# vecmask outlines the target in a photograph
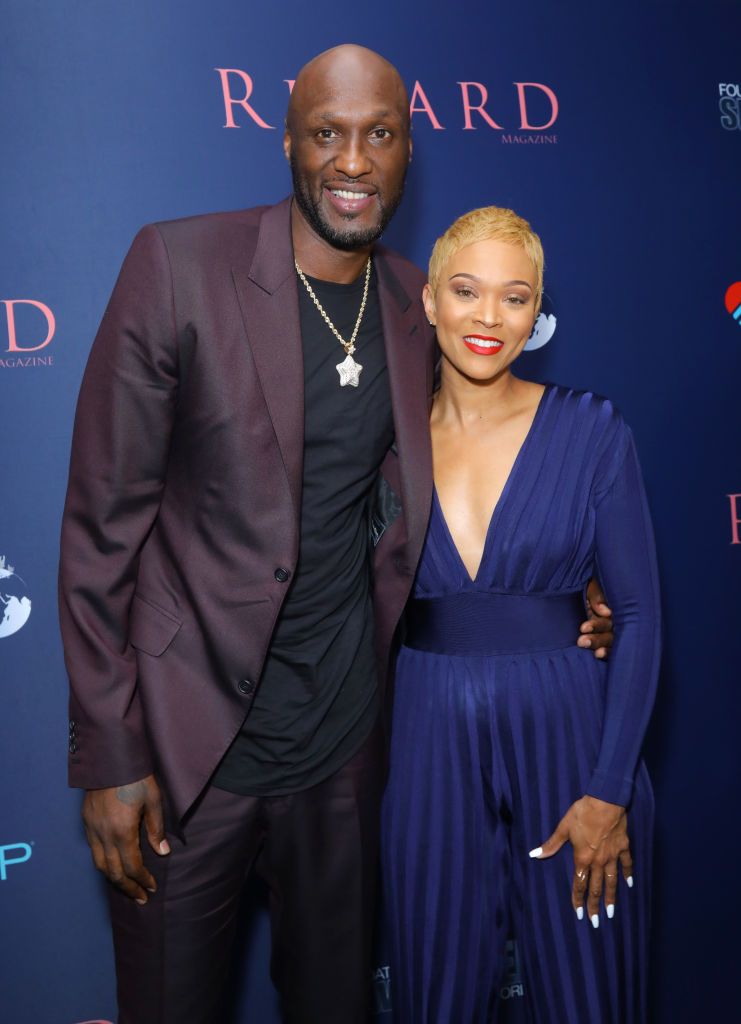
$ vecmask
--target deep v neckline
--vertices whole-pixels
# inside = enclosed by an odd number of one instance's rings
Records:
[[[523,459],[524,454],[539,422],[545,405],[545,400],[554,385],[545,384],[528,430],[518,450],[504,485],[490,516],[478,565],[474,576],[471,575],[460,554],[447,521],[436,486],[433,481],[433,500],[452,551],[469,584],[476,585],[485,562],[494,528],[500,517],[514,478]]]

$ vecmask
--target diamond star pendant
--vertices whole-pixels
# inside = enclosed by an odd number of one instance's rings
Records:
[[[339,374],[341,388],[349,385],[355,387],[359,387],[359,377],[363,368],[361,364],[357,363],[349,353],[341,364],[336,364],[336,368]]]

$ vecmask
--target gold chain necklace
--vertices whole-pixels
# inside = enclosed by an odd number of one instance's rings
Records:
[[[346,354],[345,360],[336,366],[340,379],[340,387],[350,385],[357,388],[359,384],[359,377],[363,367],[352,358],[355,348],[355,342],[366,307],[371,270],[371,257],[369,256],[366,266],[364,289],[360,308],[353,332],[349,341],[345,341],[323,307],[296,260],[294,260],[296,271],[325,322],[342,346]]]

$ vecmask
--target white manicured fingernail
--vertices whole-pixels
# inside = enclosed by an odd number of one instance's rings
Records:
[[[626,880],[628,887],[632,888],[634,884],[634,880],[632,876],[627,876]]]
[[[606,904],[606,909],[607,917],[611,920],[614,916],[614,912],[615,908],[613,904]]]
[[[578,920],[582,921],[584,914],[584,910],[583,906],[580,906],[576,908],[576,913]]]
[[[597,914],[593,914],[595,915],[592,915],[590,920],[592,925],[595,929],[599,928],[599,918]]]
[[[543,852],[542,847],[539,847],[529,851],[529,858],[537,858],[541,857]]]

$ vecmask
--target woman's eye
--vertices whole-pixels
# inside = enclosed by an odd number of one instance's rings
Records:
[[[456,294],[462,297],[467,298],[474,295],[474,292],[469,288],[463,287],[459,287],[461,288],[456,289]]]
[[[511,295],[506,297],[505,301],[517,305],[524,305],[526,300],[522,297],[518,295]]]

